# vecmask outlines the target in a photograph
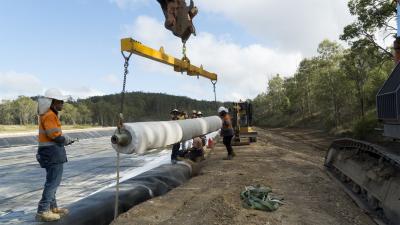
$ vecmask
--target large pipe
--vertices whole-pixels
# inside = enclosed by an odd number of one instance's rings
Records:
[[[119,132],[117,129],[111,139],[112,145],[115,150],[120,153],[129,154],[135,153],[142,154],[149,150],[163,147],[187,140],[219,130],[222,125],[221,119],[217,116],[213,116],[209,117],[184,120],[149,122],[125,123]]]

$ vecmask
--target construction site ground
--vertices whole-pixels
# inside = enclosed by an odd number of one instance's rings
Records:
[[[332,138],[320,131],[301,129],[258,129],[259,136],[257,142],[247,146],[235,146],[236,157],[232,161],[222,160],[226,155],[226,151],[223,145],[219,143],[204,162],[200,174],[184,184],[163,196],[152,199],[137,206],[119,216],[113,225],[139,224],[173,224],[198,225],[213,224],[217,225],[226,224],[261,224],[272,225],[276,224],[291,225],[347,225],[370,225],[375,224],[331,179],[324,170],[323,164],[326,151]],[[267,212],[243,208],[239,195],[245,186],[258,184],[271,187],[275,195],[284,197],[284,204],[277,211]]]

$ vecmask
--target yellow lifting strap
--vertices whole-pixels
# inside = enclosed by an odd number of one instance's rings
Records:
[[[184,60],[178,59],[165,53],[162,46],[159,51],[146,46],[135,40],[131,38],[121,39],[121,52],[127,52],[135,54],[152,60],[160,62],[164,64],[169,65],[174,67],[174,71],[179,72],[186,72],[190,76],[201,76],[209,79],[212,81],[217,81],[217,74],[209,72],[204,70],[202,66],[198,67],[191,64],[189,60]]]

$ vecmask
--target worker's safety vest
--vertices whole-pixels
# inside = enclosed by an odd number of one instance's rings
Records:
[[[45,168],[52,165],[57,164],[63,163],[67,162],[66,152],[64,147],[64,143],[58,143],[54,142],[54,139],[62,134],[60,121],[57,115],[52,110],[48,110],[46,113],[40,116],[39,124],[39,128],[38,145],[39,143],[38,151],[36,157],[41,167]]]
[[[61,127],[61,123],[57,115],[50,109],[46,112],[46,113],[40,116],[39,131],[38,139],[39,147],[42,146],[48,146],[55,145],[54,138],[55,138],[62,135]]]

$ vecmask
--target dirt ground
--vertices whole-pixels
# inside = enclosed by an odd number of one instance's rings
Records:
[[[153,199],[139,205],[119,216],[113,225],[141,224],[174,224],[197,225],[213,224],[217,225],[232,224],[299,225],[355,225],[371,225],[375,223],[355,205],[345,193],[328,177],[323,167],[323,159],[327,148],[332,139],[318,131],[299,129],[271,129],[267,130],[258,128],[258,142],[249,146],[233,147],[237,155],[232,161],[221,160],[227,155],[223,144],[218,144],[204,163],[201,173],[186,183],[164,195]],[[273,213],[242,208],[239,195],[245,186],[257,184],[271,187],[276,195],[284,197],[285,204]]]

